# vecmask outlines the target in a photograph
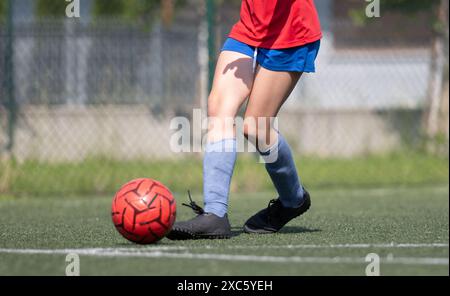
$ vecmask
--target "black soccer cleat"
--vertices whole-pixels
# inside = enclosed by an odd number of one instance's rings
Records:
[[[265,234],[278,232],[283,226],[293,219],[303,214],[309,209],[311,205],[311,201],[309,193],[305,190],[305,194],[303,203],[297,208],[287,208],[283,206],[279,198],[270,201],[268,207],[260,211],[250,218],[247,221],[244,226],[244,232],[249,233]]]
[[[189,194],[190,204],[182,204],[193,209],[197,216],[191,220],[180,222],[176,222],[167,236],[168,239],[173,240],[205,239],[227,239],[231,237],[231,227],[227,215],[220,217],[212,213],[207,213],[191,199],[190,192]]]

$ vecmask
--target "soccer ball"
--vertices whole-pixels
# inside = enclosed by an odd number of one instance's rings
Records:
[[[148,244],[153,243],[163,238],[171,229],[176,217],[176,203],[174,198],[169,189],[159,182],[151,179],[141,178],[129,182],[122,186],[115,196],[112,203],[112,220],[117,230],[122,236],[130,241],[140,244]]]

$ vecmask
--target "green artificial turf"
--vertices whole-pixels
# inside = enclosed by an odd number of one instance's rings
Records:
[[[268,200],[275,196],[268,193],[232,194],[230,216],[234,236],[228,240],[172,241],[165,239],[154,245],[138,246],[123,239],[116,231],[111,223],[110,208],[111,198],[94,196],[73,199],[55,198],[0,198],[0,275],[64,275],[66,267],[65,252],[78,251],[62,249],[78,249],[85,253],[87,248],[99,248],[97,255],[80,255],[80,265],[81,275],[365,275],[365,256],[369,253],[377,253],[381,259],[381,275],[448,275],[449,208],[449,185],[403,188],[350,189],[312,190],[312,209],[303,216],[291,222],[279,234],[263,235],[251,235],[242,233],[241,226],[250,215],[267,205]],[[187,200],[185,194],[177,194],[178,219],[186,219],[193,215],[191,210],[180,205]],[[420,263],[423,258],[440,260],[440,264]],[[387,258],[407,258],[407,263],[390,262]],[[285,262],[266,262],[273,257],[286,258]],[[399,244],[420,244],[416,246],[383,246],[390,243]],[[343,258],[360,261],[351,263],[341,262]],[[358,246],[354,244],[383,244],[380,246]],[[105,256],[100,254],[116,251],[118,255]],[[171,254],[181,254],[182,258],[167,258]],[[42,254],[42,249],[48,250],[49,254]],[[310,258],[311,262],[301,260],[305,258]],[[435,243],[444,244],[435,246],[429,245]],[[26,248],[25,253],[18,253]],[[329,261],[337,257],[335,262]]]

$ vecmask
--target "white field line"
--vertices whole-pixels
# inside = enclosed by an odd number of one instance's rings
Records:
[[[242,245],[228,246],[224,246],[224,248],[229,249],[353,249],[365,249],[388,248],[448,248],[450,244],[438,243],[430,243],[426,244],[414,243],[403,243],[399,244],[393,243],[385,243],[381,244],[339,244],[321,245],[311,244],[289,245],[263,245],[259,246],[255,245],[248,246]],[[217,246],[205,246],[199,248],[210,249],[218,248]]]
[[[8,253],[15,252],[19,253],[23,251],[62,251],[65,253],[75,252],[79,250],[83,250],[95,252],[111,252],[115,251],[124,252],[137,252],[160,251],[170,251],[193,250],[204,250],[227,249],[231,250],[236,249],[243,249],[241,250],[250,249],[258,249],[262,250],[267,249],[359,249],[400,248],[449,248],[449,244],[443,243],[395,243],[364,244],[326,244],[322,245],[316,244],[302,244],[294,245],[290,244],[286,245],[242,245],[214,246],[210,245],[184,246],[148,246],[124,248],[91,248],[69,249],[51,249],[47,250],[43,249],[8,249],[0,248],[0,253]]]
[[[158,251],[136,252],[108,249],[99,249],[56,249],[52,250],[36,249],[0,249],[0,253],[19,254],[29,254],[64,255],[70,253],[75,253],[79,255],[102,257],[126,257],[149,258],[165,258],[188,259],[211,260],[229,261],[252,262],[279,263],[304,263],[327,264],[362,264],[366,262],[365,258],[357,257],[308,257],[292,256],[288,257],[278,256],[233,255],[231,254],[199,254],[186,252],[180,253],[170,253]],[[449,258],[413,257],[391,257],[380,260],[382,264],[420,265],[449,265]]]

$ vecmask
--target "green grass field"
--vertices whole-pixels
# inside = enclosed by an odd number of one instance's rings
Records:
[[[109,195],[114,193],[120,185],[132,179],[148,176],[156,178],[175,192],[183,192],[187,189],[200,192],[202,187],[202,159],[198,156],[184,159],[116,161],[104,158],[91,158],[79,163],[55,163],[28,161],[22,163],[16,162],[0,162],[0,195],[39,197],[62,197],[67,198],[88,195]],[[297,157],[297,165],[303,182],[310,188],[361,188],[396,187],[400,184],[406,186],[432,186],[447,183],[449,178],[449,162],[448,157],[435,156],[413,151],[406,150],[386,155],[373,155],[350,158],[335,158]],[[273,190],[273,186],[268,177],[264,165],[257,162],[256,158],[249,155],[240,155],[237,162],[231,190],[238,193],[253,192],[264,192]]]
[[[230,216],[235,236],[228,240],[171,241],[164,239],[157,244],[148,246],[138,246],[123,240],[111,224],[110,209],[111,198],[95,196],[69,199],[47,198],[13,198],[3,197],[0,202],[0,275],[65,275],[67,252],[79,253],[81,275],[364,275],[367,264],[364,259],[368,253],[377,253],[381,259],[381,275],[449,275],[449,239],[449,184],[440,185],[369,189],[333,189],[312,190],[312,209],[304,216],[290,223],[279,234],[265,235],[250,235],[242,232],[241,227],[248,216],[266,205],[272,194],[232,194]],[[178,220],[192,216],[190,209],[180,206],[186,199],[185,194],[177,194],[178,210]]]

